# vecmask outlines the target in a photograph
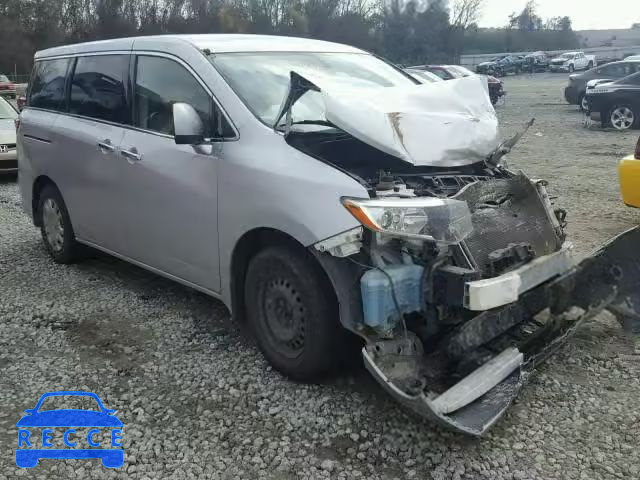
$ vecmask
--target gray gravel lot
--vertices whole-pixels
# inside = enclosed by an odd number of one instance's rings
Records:
[[[357,366],[323,385],[301,385],[288,381],[269,368],[253,344],[230,323],[223,304],[124,263],[101,255],[75,266],[55,266],[45,254],[37,231],[22,214],[16,179],[0,179],[0,479],[19,477],[46,478],[365,478],[502,479],[640,479],[640,346],[622,333],[608,314],[583,327],[565,348],[543,367],[502,421],[481,440],[456,436],[404,412]],[[538,121],[510,158],[510,165],[551,181],[551,191],[569,211],[569,233],[581,256],[610,237],[640,222],[640,212],[625,208],[618,199],[616,161],[631,151],[638,133],[585,131],[578,109],[565,104],[561,95],[566,75],[522,76],[505,79],[509,97],[498,109],[505,136],[513,133],[532,115]],[[32,470],[17,469],[13,460],[17,434],[15,424],[25,408],[32,408],[42,392],[65,389],[94,391],[122,422],[126,465],[114,471],[103,468],[98,461],[42,461]]]

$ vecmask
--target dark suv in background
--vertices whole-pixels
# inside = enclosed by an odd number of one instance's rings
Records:
[[[476,68],[476,73],[481,74],[499,76],[497,77],[504,76],[510,73],[518,74],[522,68],[524,60],[524,57],[516,57],[509,55],[504,56],[496,57],[490,61],[481,63]]]
[[[597,79],[616,80],[622,78],[640,71],[640,61],[624,61],[614,62],[600,66],[579,74],[573,74],[569,76],[569,83],[564,92],[565,98],[568,103],[580,106],[581,110],[585,111],[588,107],[585,97],[588,82]]]

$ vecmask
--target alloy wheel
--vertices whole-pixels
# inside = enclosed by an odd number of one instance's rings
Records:
[[[629,107],[623,106],[621,107],[617,107],[612,110],[610,120],[611,124],[615,129],[620,130],[626,130],[632,127],[635,122],[635,116],[633,111]]]

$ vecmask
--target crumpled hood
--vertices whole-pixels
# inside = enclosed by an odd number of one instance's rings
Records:
[[[414,86],[344,89],[322,88],[326,111],[326,119],[341,129],[362,141],[416,166],[444,166],[449,167],[465,165],[484,160],[498,145],[498,121],[489,97],[487,80],[477,75],[443,82]]]

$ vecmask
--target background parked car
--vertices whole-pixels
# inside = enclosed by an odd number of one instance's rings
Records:
[[[436,75],[444,80],[450,80],[456,78],[460,78],[460,73],[453,70],[447,65],[422,65],[418,66],[413,66],[408,69],[415,70],[422,70],[427,71]]]
[[[602,126],[610,126],[618,130],[626,130],[640,127],[640,72],[610,83],[599,84],[596,88],[588,90],[587,98],[588,102],[588,115],[592,121],[601,122]]]
[[[409,70],[426,71],[436,75],[443,80],[448,80],[476,75],[472,71],[463,66],[457,65],[422,65],[418,66],[414,66],[408,67]]]
[[[16,135],[16,128],[15,121],[18,117],[18,113],[10,103],[0,96],[0,174],[13,173],[17,171]]]
[[[456,65],[425,65],[423,66],[416,66],[405,69],[405,71],[411,74],[411,72],[420,72],[429,73],[436,76],[444,80],[449,80],[476,75],[476,74],[464,66]],[[486,75],[490,97],[493,105],[496,105],[500,98],[504,97],[506,94],[503,83],[501,80],[491,75]]]
[[[504,86],[503,82],[499,79],[493,76],[487,76],[489,92],[490,97],[491,101],[494,106],[497,104],[500,99],[506,95],[506,91],[504,90]]]
[[[600,66],[580,74],[574,74],[569,76],[569,83],[564,92],[566,101],[570,104],[579,105],[582,111],[586,109],[585,93],[587,88],[587,84],[590,80],[605,79],[616,80],[640,71],[640,61],[625,61],[615,62]]]
[[[22,111],[22,110],[26,105],[26,97],[25,95],[21,95],[17,97],[16,102],[18,110],[18,111]]]
[[[6,96],[15,99],[16,97],[16,88],[14,83],[10,81],[8,77],[4,75],[0,74],[0,96]]]
[[[407,68],[403,70],[417,80],[422,83],[429,83],[442,82],[443,80],[442,78],[428,71],[424,70]]]
[[[522,67],[522,61],[509,55],[506,55],[497,57],[488,62],[480,63],[476,68],[476,73],[498,76],[498,77],[506,75],[510,73],[519,73]]]
[[[527,71],[531,73],[540,72],[544,72],[548,70],[549,66],[549,59],[547,55],[543,52],[535,52],[528,55],[524,58],[524,64],[522,68],[523,71]]]
[[[585,55],[584,52],[568,52],[550,60],[550,70],[553,72],[567,72],[572,73],[578,70],[588,70],[598,65],[594,55]]]

